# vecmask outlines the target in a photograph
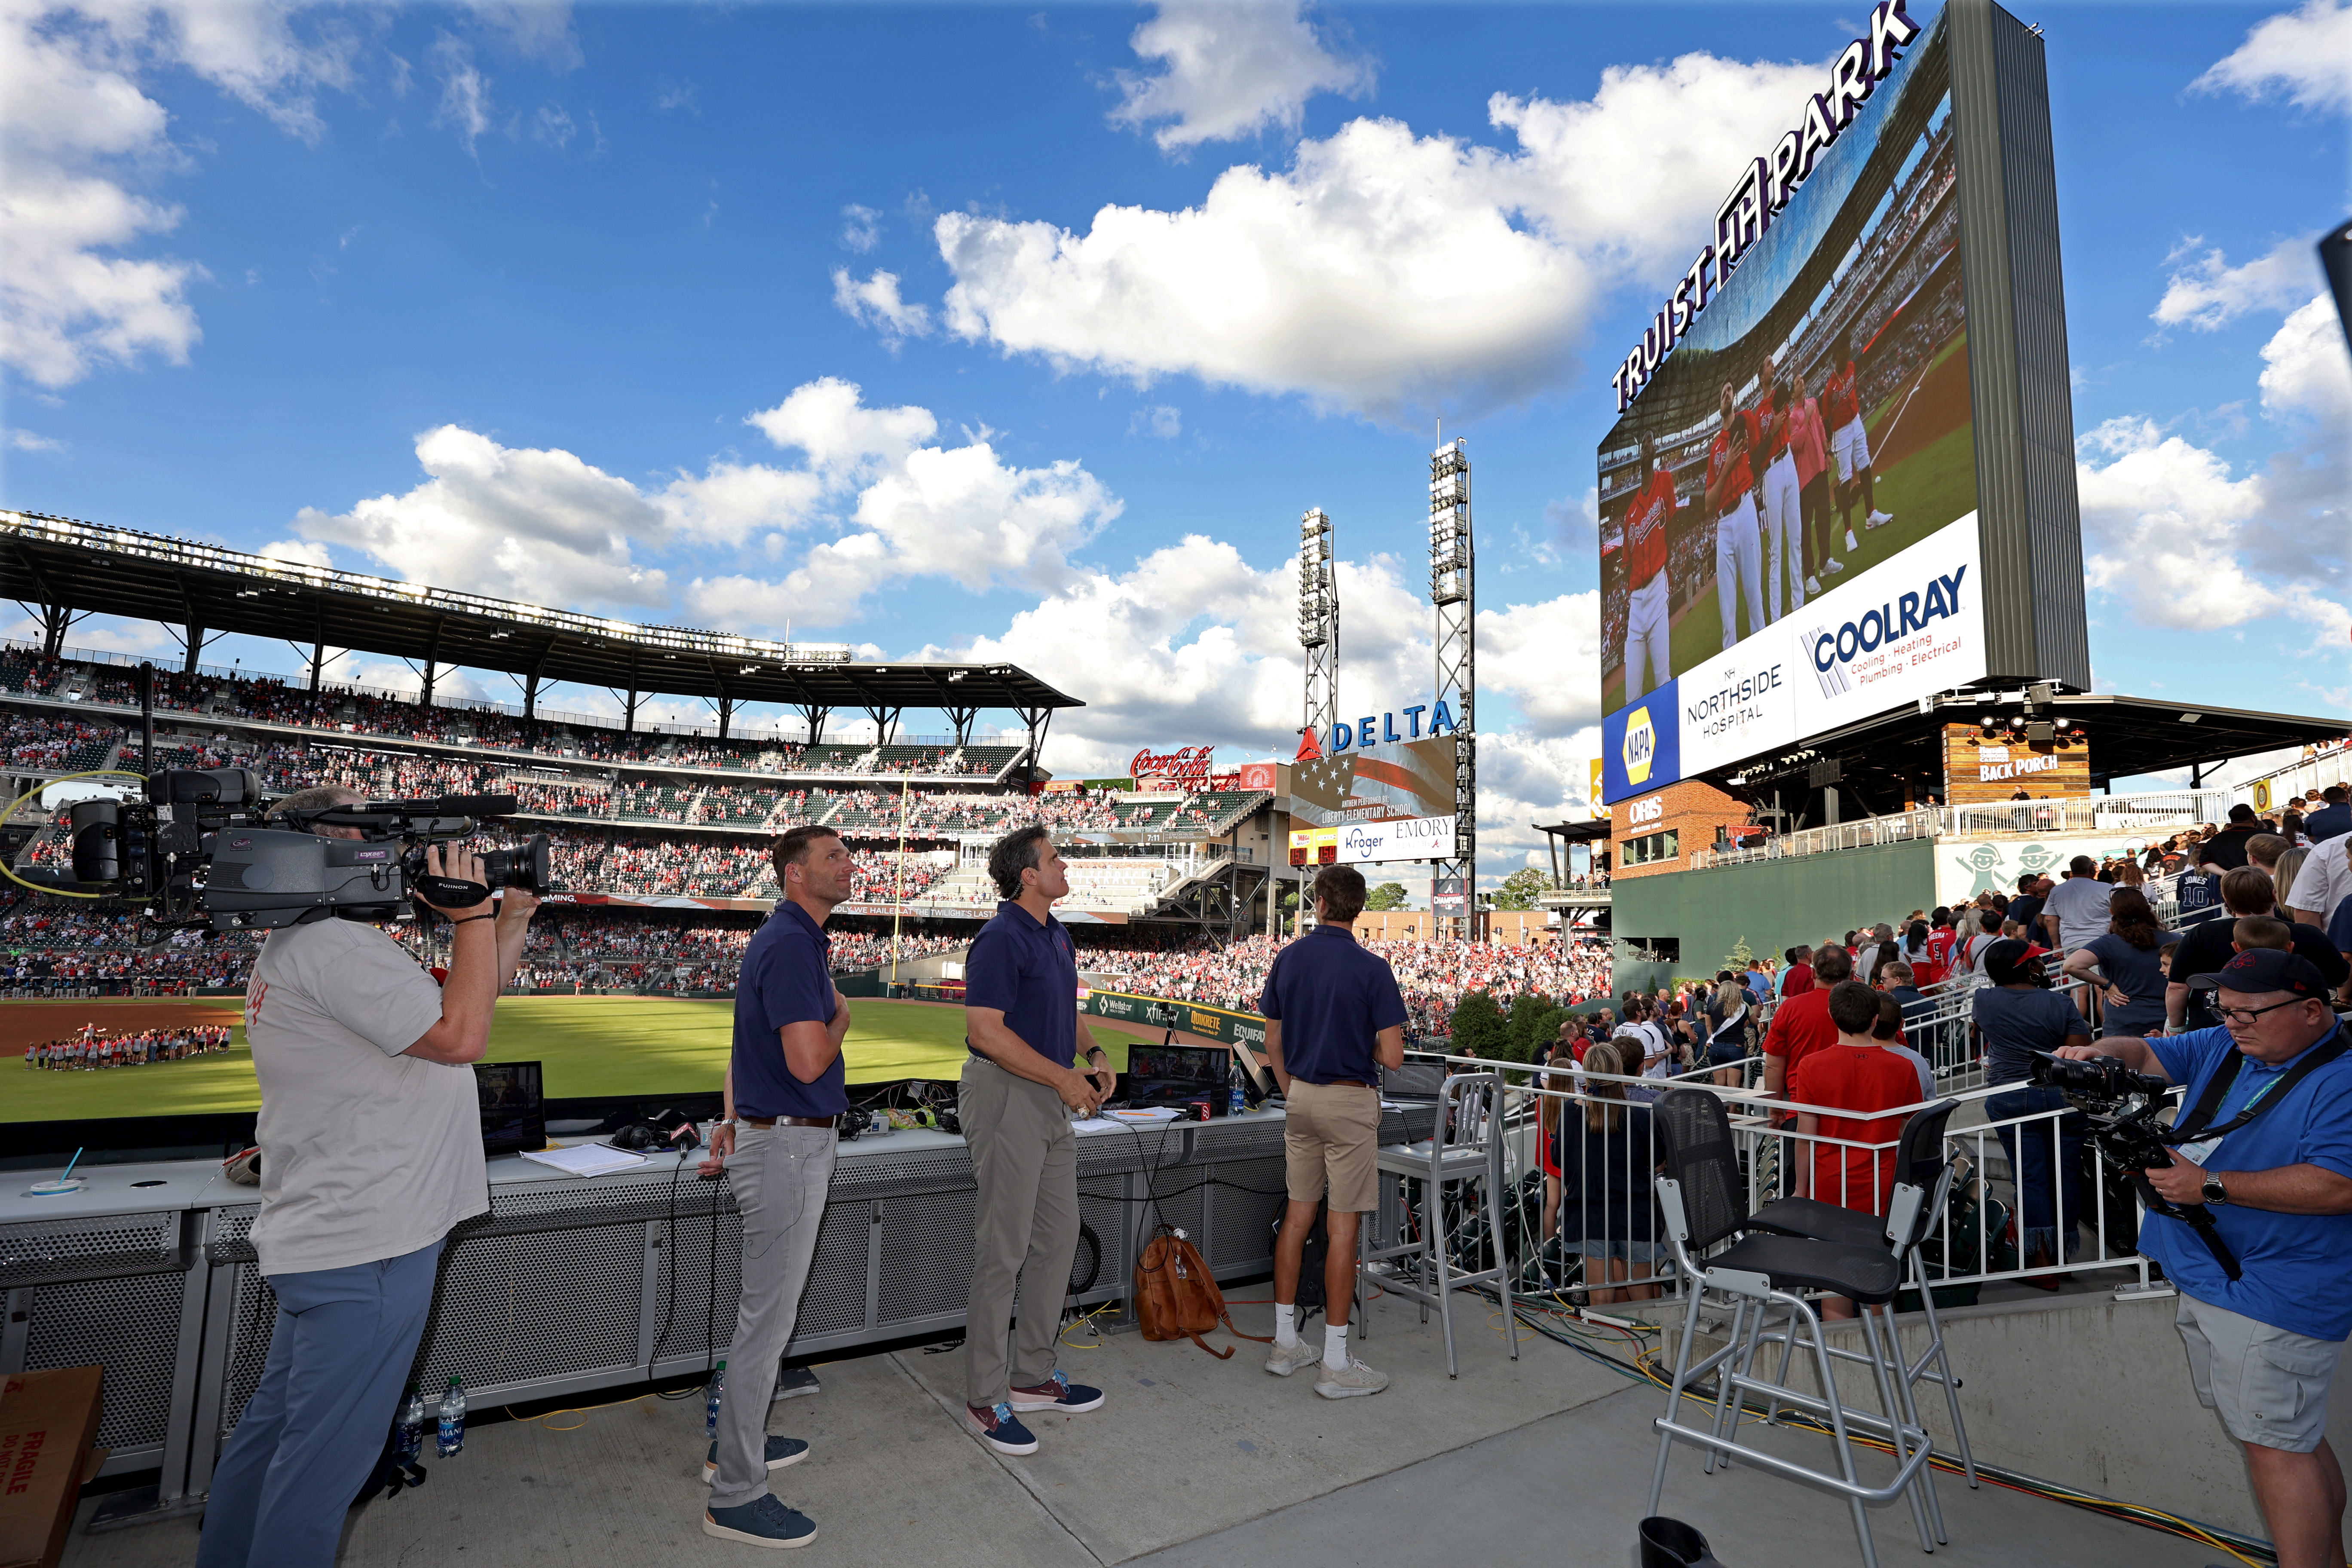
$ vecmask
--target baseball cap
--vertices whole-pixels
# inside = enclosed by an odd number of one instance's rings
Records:
[[[2282,992],[2324,999],[2327,993],[2324,977],[2310,961],[2288,950],[2253,949],[2239,952],[2218,972],[2194,976],[2187,984],[2193,989],[2210,991],[2224,989],[2249,994]]]
[[[2006,984],[2022,977],[2023,968],[2029,959],[2041,950],[2032,948],[2022,940],[2005,938],[1992,943],[1985,949],[1980,960],[1980,964],[1995,984]]]

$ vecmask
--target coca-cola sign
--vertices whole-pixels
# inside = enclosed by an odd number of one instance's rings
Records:
[[[1210,780],[1213,748],[1206,745],[1180,748],[1166,753],[1153,753],[1147,748],[1137,752],[1130,761],[1129,774],[1139,780],[1149,777],[1183,781],[1205,785]]]

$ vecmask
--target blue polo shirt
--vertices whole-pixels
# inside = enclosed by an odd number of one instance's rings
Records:
[[[1271,966],[1258,1005],[1264,1017],[1282,1022],[1280,1047],[1283,1068],[1291,1077],[1318,1085],[1349,1079],[1370,1085],[1378,1084],[1374,1037],[1380,1029],[1404,1025],[1409,1016],[1391,969],[1385,960],[1360,946],[1348,925],[1324,922],[1280,950]]]
[[[1014,900],[1004,900],[971,944],[966,963],[965,1005],[1001,1011],[1007,1027],[1041,1056],[1066,1068],[1075,1065],[1077,977],[1073,940],[1059,921],[1049,918],[1042,921]]]
[[[829,1023],[835,1008],[829,966],[829,937],[807,912],[790,900],[782,900],[748,943],[737,986],[731,1061],[735,1104],[739,1115],[761,1118],[835,1116],[847,1108],[843,1061],[838,1054],[814,1083],[802,1083],[788,1068],[779,1032],[784,1026],[809,1021]]]
[[[2183,1292],[2273,1326],[2328,1342],[2352,1336],[2352,1295],[2343,1289],[2352,1271],[2352,1215],[2296,1215],[2226,1204],[2210,1207],[2219,1232],[2240,1260],[2243,1278],[2232,1284],[2196,1234],[2183,1222],[2151,1215],[2143,1224],[2140,1247]],[[2307,1163],[2352,1178],[2352,1051],[2317,1069],[2248,1126],[2226,1136],[2201,1165],[2221,1175]],[[2171,1079],[2187,1085],[2183,1106],[2194,1107],[2213,1072],[2238,1052],[2225,1027],[2215,1027],[2147,1041]],[[2212,1124],[2219,1125],[2239,1113],[2257,1093],[2270,1092],[2300,1057],[2274,1067],[2246,1058]]]

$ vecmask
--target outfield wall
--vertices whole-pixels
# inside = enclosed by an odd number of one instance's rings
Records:
[[[1612,984],[1616,992],[1658,985],[1676,976],[1712,976],[1742,940],[1759,957],[1797,944],[1813,945],[1864,923],[1896,920],[1915,907],[1932,908],[1936,901],[1936,845],[1920,840],[1615,881],[1612,885],[1612,930],[1616,937]],[[1628,956],[1630,943],[1663,938],[1678,940],[1681,957],[1671,963],[1643,963]]]

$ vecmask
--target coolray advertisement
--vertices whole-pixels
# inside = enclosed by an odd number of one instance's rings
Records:
[[[1929,600],[1925,585],[1906,631],[1900,591],[1866,624],[1851,591],[1929,542],[1964,535],[1973,563],[1977,473],[1959,237],[1958,167],[1951,110],[1948,18],[1923,3],[1880,7],[1815,96],[1790,105],[1789,132],[1740,176],[1693,270],[1617,376],[1622,416],[1599,449],[1602,617],[1601,704],[1612,734],[1645,701],[1655,727],[1659,692],[1673,686],[1680,773],[1731,764],[1805,733],[1897,705],[1927,668],[1910,663]],[[1613,743],[1603,753],[1610,801],[1647,786],[1624,776]]]
[[[1456,741],[1451,736],[1370,745],[1297,763],[1290,769],[1294,815],[1299,823],[1328,827],[1453,816]]]

